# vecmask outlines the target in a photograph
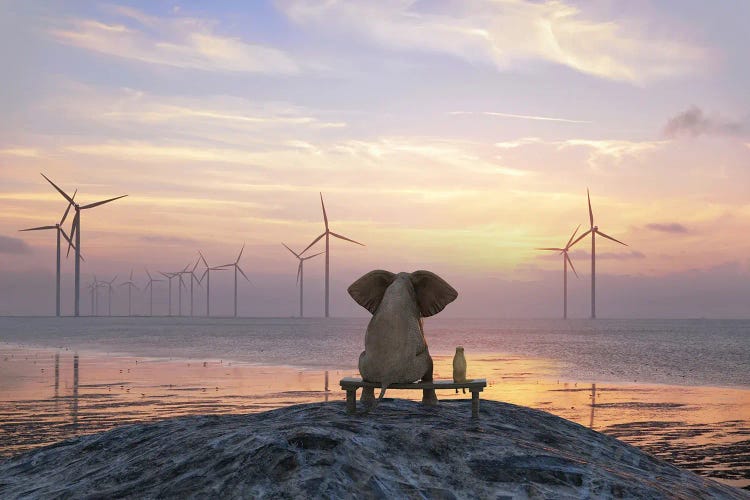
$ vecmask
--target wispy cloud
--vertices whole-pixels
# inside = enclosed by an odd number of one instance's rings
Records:
[[[503,69],[525,60],[536,59],[564,65],[584,73],[608,79],[641,83],[677,75],[690,73],[707,62],[706,50],[677,40],[676,35],[656,40],[636,24],[617,20],[593,20],[581,10],[561,0],[537,2],[513,0],[497,0],[490,2],[464,2],[452,1],[435,3],[398,0],[386,0],[379,2],[351,2],[304,0],[282,0],[279,5],[288,17],[299,24],[315,26],[328,30],[334,29],[363,37],[390,48],[437,52],[451,55],[473,62],[486,62]]]
[[[263,45],[248,43],[238,38],[216,34],[217,22],[177,16],[162,18],[153,17],[131,8],[116,7],[110,10],[118,21],[109,23],[94,19],[66,19],[62,25],[50,30],[51,35],[59,42],[95,52],[147,63],[202,70],[276,74],[292,74],[300,72],[300,68],[296,61],[282,50]]]
[[[485,111],[481,112],[459,111],[448,112],[452,115],[480,115],[520,119],[539,121],[561,122],[565,123],[584,124],[593,123],[590,121],[569,119],[564,118],[529,115]]]
[[[687,227],[679,223],[673,223],[651,223],[646,225],[645,227],[650,230],[659,232],[679,234],[684,233],[688,233],[689,231]]]
[[[702,109],[696,106],[693,106],[669,119],[664,127],[663,131],[664,137],[673,138],[684,136],[696,137],[702,135],[734,136],[743,132],[746,126],[743,122],[726,118],[717,114],[710,116],[705,114]]]
[[[40,156],[39,151],[33,148],[8,148],[6,149],[0,149],[0,154],[14,156],[32,158],[36,158]]]
[[[191,238],[175,236],[155,235],[147,235],[139,237],[139,239],[144,242],[162,245],[196,245],[198,242],[198,240]]]
[[[630,260],[638,260],[645,259],[646,255],[639,251],[621,252],[623,253],[613,252],[600,252],[596,251],[596,260],[615,260],[619,261]],[[591,254],[584,250],[575,250],[568,253],[572,260],[578,259],[587,260],[591,258]]]
[[[30,247],[22,240],[18,238],[11,237],[0,235],[0,253],[11,254],[27,254],[31,253]]]

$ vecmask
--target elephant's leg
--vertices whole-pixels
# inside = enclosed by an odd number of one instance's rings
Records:
[[[417,356],[418,360],[426,365],[426,370],[421,379],[422,382],[433,382],[433,362],[427,351]],[[423,389],[423,397],[422,402],[426,405],[438,405],[438,400],[434,389]]]
[[[369,408],[375,403],[374,388],[372,387],[363,387],[363,388],[360,400],[365,408]],[[360,373],[365,381],[367,381],[367,374],[368,372],[366,364],[366,351],[363,351],[360,355],[358,364]]]
[[[371,408],[375,403],[374,388],[366,386],[362,388],[362,392],[360,400],[363,405],[366,409]]]

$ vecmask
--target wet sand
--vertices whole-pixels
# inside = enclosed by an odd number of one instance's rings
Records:
[[[115,356],[92,352],[74,352],[0,344],[0,456],[7,456],[79,435],[95,433],[125,424],[147,422],[176,416],[202,414],[254,413],[299,403],[344,401],[338,382],[343,376],[357,376],[356,369],[327,371],[323,370],[303,370],[286,366],[260,366],[221,360],[194,360]],[[507,402],[543,410],[625,441],[671,463],[735,486],[750,486],[750,390],[730,388],[604,383],[559,380],[560,367],[551,361],[498,354],[475,356],[468,355],[468,377],[488,379],[488,386],[481,398]],[[451,356],[435,356],[437,378],[451,378]],[[394,391],[388,395],[420,400],[419,391]],[[470,396],[446,391],[437,395],[442,399],[464,399]]]

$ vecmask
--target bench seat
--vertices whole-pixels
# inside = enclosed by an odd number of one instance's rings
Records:
[[[472,417],[478,418],[479,402],[479,394],[487,386],[486,379],[472,379],[465,382],[455,382],[452,380],[435,380],[431,382],[395,383],[388,386],[388,390],[398,390],[402,389],[411,390],[433,389],[437,390],[442,389],[467,389],[471,392],[472,398]],[[358,388],[366,387],[379,388],[383,386],[379,383],[363,381],[361,378],[351,377],[345,377],[340,380],[340,387],[347,392],[347,412],[351,414],[356,413],[356,392]]]

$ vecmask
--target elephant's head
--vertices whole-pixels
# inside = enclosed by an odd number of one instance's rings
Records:
[[[457,297],[458,293],[444,280],[432,272],[421,270],[410,273],[392,273],[381,269],[366,274],[353,283],[347,290],[354,300],[373,314],[365,338],[365,351],[360,355],[359,364],[360,373],[365,380],[382,383],[384,388],[391,383],[403,383],[432,379],[432,363],[422,329],[421,319],[438,313]]]

